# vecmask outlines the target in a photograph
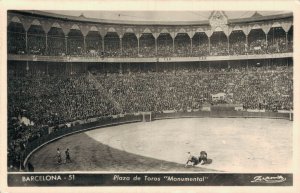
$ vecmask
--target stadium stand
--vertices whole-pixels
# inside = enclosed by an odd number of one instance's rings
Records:
[[[99,33],[99,28],[91,26],[93,21],[82,21],[78,18],[60,18],[60,16],[38,12],[9,11],[8,37],[8,139],[8,167],[12,170],[20,167],[24,158],[23,151],[30,142],[48,133],[49,128],[58,129],[68,123],[78,120],[85,120],[95,117],[111,116],[121,114],[133,114],[139,112],[148,112],[161,113],[167,110],[177,112],[185,112],[193,110],[199,110],[204,106],[212,106],[220,104],[242,104],[243,110],[252,109],[276,112],[280,110],[293,110],[293,62],[291,54],[293,50],[293,25],[285,26],[293,19],[291,14],[246,19],[242,20],[229,21],[233,24],[250,24],[255,27],[249,30],[232,27],[232,32],[226,35],[223,31],[205,32],[197,31],[192,35],[186,26],[182,26],[176,34],[172,31],[163,30],[159,33],[153,33],[148,28],[141,34],[128,30],[121,34],[112,27],[127,26],[127,24],[104,24],[113,26],[104,33]],[[108,62],[108,58],[125,60],[135,58],[134,63],[126,62]],[[256,26],[262,22],[270,24],[267,32]],[[218,59],[223,56],[228,57],[232,56],[241,57],[236,59]],[[76,62],[68,62],[73,58],[83,58]],[[175,61],[165,62],[158,62],[167,58]],[[246,59],[250,55],[258,55],[251,59]],[[45,24],[44,17],[52,22]],[[285,23],[281,27],[276,23],[281,22]],[[91,58],[91,62],[85,62],[86,58]],[[185,57],[189,57],[191,61],[185,61]],[[73,25],[74,19],[78,24]],[[135,24],[137,28],[142,24]],[[173,28],[166,24],[166,28]],[[63,62],[58,61],[62,57]],[[39,60],[38,56],[44,57]],[[28,60],[29,56],[33,58]]]

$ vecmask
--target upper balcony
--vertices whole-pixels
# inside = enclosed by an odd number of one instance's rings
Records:
[[[212,12],[208,20],[195,22],[172,22],[168,23],[150,22],[132,22],[100,20],[81,17],[64,16],[50,13],[35,11],[8,11],[8,60],[67,61],[93,61],[97,62],[122,61],[136,62],[169,61],[190,61],[240,59],[283,57],[291,57],[293,50],[293,14],[268,15],[270,16],[253,15],[252,17],[240,19],[228,19],[225,12],[219,11]]]

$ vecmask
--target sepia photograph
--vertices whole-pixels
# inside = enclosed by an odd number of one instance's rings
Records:
[[[294,11],[285,9],[247,10],[210,9],[197,11],[191,10],[78,10],[68,6],[68,9],[7,9],[6,14],[6,46],[6,101],[6,136],[6,164],[5,169],[8,187],[99,186],[281,186],[292,187],[294,183],[294,140],[296,136],[294,130],[296,118],[294,114],[295,104],[294,78],[296,73],[294,69]]]

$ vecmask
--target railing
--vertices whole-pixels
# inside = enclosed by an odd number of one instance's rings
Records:
[[[87,62],[122,63],[148,62],[180,62],[212,61],[235,60],[259,59],[280,58],[284,58],[293,57],[293,53],[289,52],[289,53],[262,54],[252,55],[239,55],[217,56],[208,56],[202,57],[204,56],[194,57],[152,57],[146,58],[134,57],[130,58],[126,57],[100,57],[78,56],[48,56],[30,55],[26,55],[8,54],[8,60],[25,61],[37,61],[72,62]]]

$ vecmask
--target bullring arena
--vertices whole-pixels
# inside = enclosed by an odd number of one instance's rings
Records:
[[[91,172],[234,172],[241,173],[264,172],[291,172],[293,128],[294,91],[293,82],[293,13],[289,12],[247,11],[248,12],[212,11],[203,13],[205,17],[187,21],[143,21],[111,20],[86,16],[82,13],[76,16],[44,11],[8,10],[7,15],[7,46],[8,128],[7,171],[12,172],[53,172],[62,171]],[[207,151],[208,163],[185,167],[189,151],[193,156],[199,156],[200,151]],[[69,149],[71,163],[65,163],[66,149]],[[187,12],[177,12],[184,16]],[[125,14],[137,14],[133,12]]]
[[[196,171],[207,172],[223,172],[258,173],[262,171],[267,172],[291,172],[292,144],[292,124],[289,120],[250,118],[187,118],[183,119],[170,119],[144,123],[135,123],[97,129],[69,136],[58,140],[40,149],[31,157],[30,161],[35,167],[36,171],[101,171],[110,172],[114,171],[121,172],[162,172],[166,171],[171,172],[181,171],[190,172]],[[185,168],[184,165],[186,160],[188,150],[195,155],[199,154],[200,150],[206,150],[212,163],[198,166]],[[55,155],[57,146],[64,149],[69,148],[72,156],[72,163],[57,165]]]

